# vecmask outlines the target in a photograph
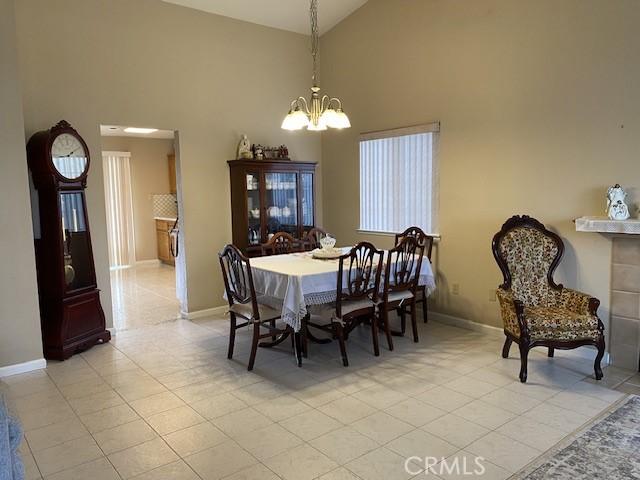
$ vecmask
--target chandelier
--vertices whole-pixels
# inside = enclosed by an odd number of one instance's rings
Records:
[[[342,105],[340,99],[326,95],[320,96],[320,88],[317,84],[317,61],[319,46],[319,41],[317,15],[317,0],[311,0],[310,5],[311,37],[311,53],[313,61],[312,92],[310,102],[301,96],[292,101],[289,112],[282,122],[281,128],[288,130],[299,130],[306,127],[308,130],[317,131],[327,130],[327,127],[341,129],[350,127],[350,121],[342,109]]]

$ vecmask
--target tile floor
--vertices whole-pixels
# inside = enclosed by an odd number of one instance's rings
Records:
[[[111,285],[114,326],[118,331],[175,320],[179,315],[180,304],[176,297],[175,276],[175,269],[171,266],[162,264],[142,265],[131,268],[111,270]]]
[[[281,479],[290,480],[389,480],[410,478],[403,465],[408,456],[428,456],[472,461],[478,455],[486,458],[484,480],[506,478],[625,395],[609,388],[634,374],[612,368],[605,369],[606,382],[599,385],[592,379],[591,362],[561,351],[551,360],[542,352],[531,355],[528,384],[517,382],[519,363],[515,350],[507,361],[499,356],[502,336],[469,331],[433,322],[420,327],[420,344],[398,337],[394,353],[383,349],[380,358],[372,356],[368,329],[354,332],[348,343],[351,367],[341,367],[337,345],[311,345],[309,359],[298,369],[289,348],[259,349],[255,371],[246,372],[249,344],[248,331],[239,332],[234,360],[226,360],[227,319],[213,318],[195,322],[181,320],[119,332],[109,344],[98,346],[63,363],[50,362],[46,370],[4,378],[27,433],[22,447],[29,480],[122,479],[151,480]],[[442,478],[467,478],[444,474]]]

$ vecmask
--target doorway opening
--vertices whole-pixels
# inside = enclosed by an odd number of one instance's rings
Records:
[[[101,125],[102,155],[101,161],[103,168],[112,297],[113,322],[115,330],[125,330],[174,320],[180,317],[180,311],[186,311],[185,263],[183,250],[184,242],[180,233],[181,215],[178,131],[115,125]]]

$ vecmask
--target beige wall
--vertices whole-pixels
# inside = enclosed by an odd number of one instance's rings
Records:
[[[618,182],[631,188],[640,185],[638,159],[640,131],[640,63],[636,52],[640,41],[640,3],[635,0],[473,0],[371,0],[322,38],[321,47],[323,62],[321,85],[327,93],[340,96],[354,126],[349,131],[324,133],[322,143],[325,225],[338,236],[340,243],[369,239],[381,245],[389,245],[389,238],[358,235],[358,133],[417,124],[438,120],[442,122],[440,142],[440,243],[437,248],[438,290],[436,310],[490,325],[501,325],[497,304],[488,299],[501,278],[490,251],[491,238],[507,217],[519,213],[530,214],[544,222],[564,238],[567,251],[557,277],[567,285],[592,293],[602,300],[601,317],[608,322],[611,240],[601,235],[576,233],[571,219],[584,215],[603,215],[605,187]],[[460,284],[460,296],[450,294],[452,283]]]
[[[174,139],[162,139],[127,137],[102,137],[102,151],[125,151],[131,153],[130,161],[135,241],[135,251],[136,261],[140,261],[157,259],[157,243],[153,207],[152,195],[166,193],[170,191],[167,155],[174,152]]]
[[[2,210],[0,217],[0,250],[2,254],[2,275],[0,279],[0,367],[43,358],[42,349],[31,217],[22,107],[18,74],[13,0],[0,0],[0,147],[0,203]]]
[[[180,7],[155,0],[58,0],[21,0],[16,3],[18,46],[24,102],[26,135],[51,126],[61,118],[67,119],[84,137],[95,159],[101,149],[99,124],[148,126],[179,131],[182,186],[182,197],[189,312],[222,305],[222,282],[215,254],[231,237],[230,197],[227,160],[233,157],[241,133],[247,133],[252,142],[276,145],[287,143],[293,158],[312,161],[320,160],[320,138],[312,133],[288,134],[279,128],[293,96],[304,94],[309,87],[310,65],[308,46],[304,36],[251,24]],[[104,308],[109,311],[110,297],[103,187],[103,180],[94,167],[89,175],[87,194],[98,280]]]

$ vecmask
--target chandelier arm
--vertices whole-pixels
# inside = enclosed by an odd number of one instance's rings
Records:
[[[329,101],[329,104],[334,101],[337,102],[339,110],[340,109],[342,109],[342,104],[340,99],[336,97],[331,97]]]
[[[320,113],[321,113],[325,111],[329,106],[331,101],[330,97],[326,95],[323,95],[322,100],[321,98]],[[326,104],[325,106],[325,102],[326,100]]]
[[[305,113],[308,115],[310,115],[310,109],[309,109],[307,100],[303,97],[301,96],[294,102],[297,102],[300,107],[304,107]]]

